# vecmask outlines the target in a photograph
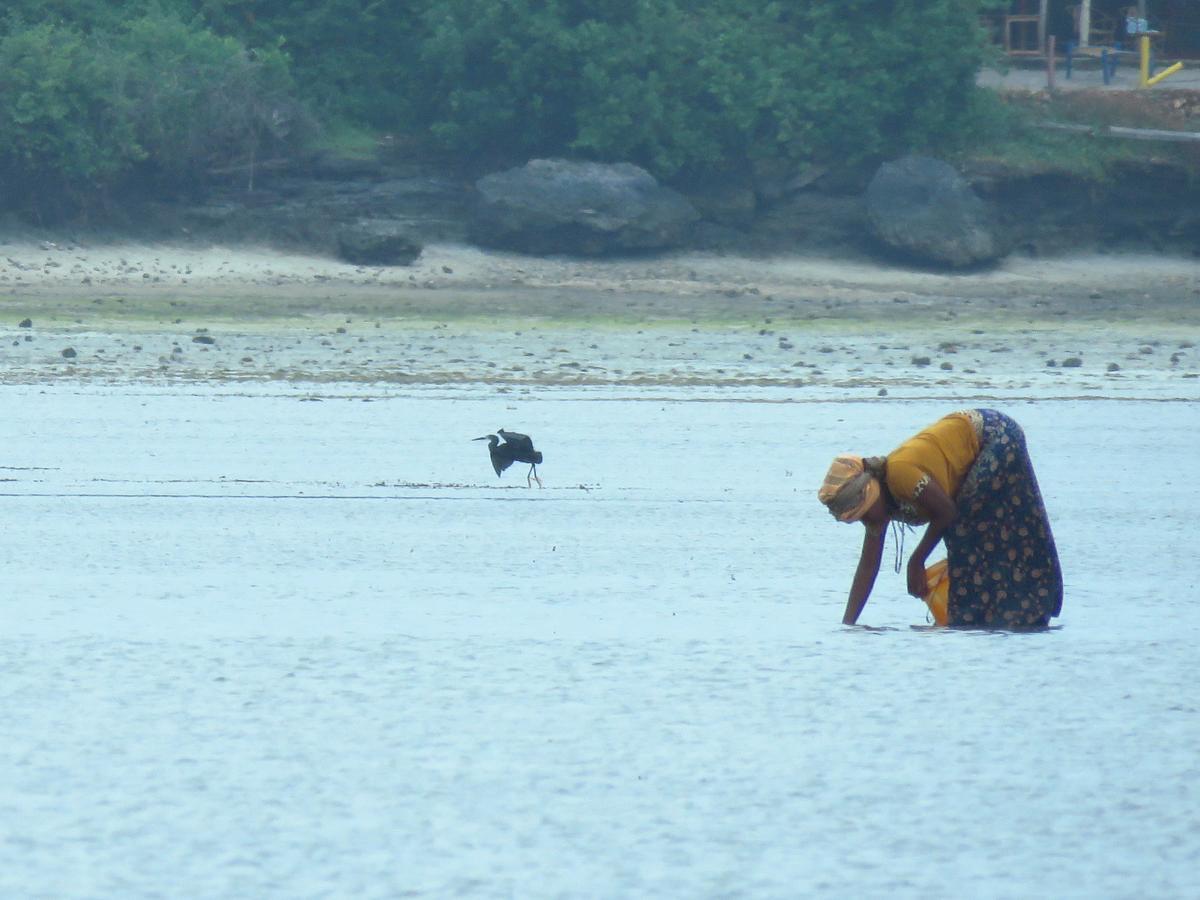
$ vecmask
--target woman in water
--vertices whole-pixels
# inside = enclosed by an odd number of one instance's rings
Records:
[[[949,593],[944,624],[970,627],[1019,629],[1043,627],[1061,611],[1063,584],[1056,547],[1021,427],[1008,416],[992,410],[982,409],[951,413],[909,439],[885,457],[837,456],[817,496],[840,522],[863,522],[866,534],[842,622],[855,625],[869,597],[880,566],[888,523],[928,526],[907,563],[908,593],[923,599],[929,593],[925,564],[937,541],[945,539],[948,558]],[[897,546],[897,571],[903,544]]]

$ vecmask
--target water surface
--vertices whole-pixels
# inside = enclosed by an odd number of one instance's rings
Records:
[[[793,402],[787,393],[585,389],[502,395],[480,388],[311,391],[285,386],[254,388],[7,386],[0,394],[7,435],[0,482],[5,588],[0,607],[0,895],[28,897],[415,897],[1188,896],[1200,890],[1200,815],[1196,812],[1200,713],[1191,685],[1200,625],[1191,522],[1197,498],[1192,465],[1200,416],[1196,401],[969,399]],[[922,605],[904,594],[904,577],[884,570],[862,620],[879,632],[839,625],[862,530],[832,522],[814,492],[835,451],[884,452],[939,414],[961,405],[999,405],[1024,424],[1062,555],[1067,592],[1059,629],[1032,635],[926,631]],[[543,490],[525,488],[523,466],[496,480],[477,436],[501,427],[530,432],[546,455]]]

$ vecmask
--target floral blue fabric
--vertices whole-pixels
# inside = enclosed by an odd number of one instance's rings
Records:
[[[980,452],[955,496],[959,515],[943,536],[948,552],[950,587],[948,603],[948,623],[953,626],[1018,629],[1044,627],[1061,612],[1063,585],[1060,564],[1046,510],[1028,452],[1023,430],[1012,418],[995,410],[981,409],[983,420]]]

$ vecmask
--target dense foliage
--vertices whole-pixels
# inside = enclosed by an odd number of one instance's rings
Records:
[[[976,72],[986,52],[978,12],[987,0],[389,0],[7,0],[8,17],[0,22],[0,190],[10,196],[36,185],[39,196],[94,197],[132,179],[177,186],[244,165],[303,136],[301,104],[321,118],[425,136],[455,156],[512,158],[548,153],[637,161],[664,177],[742,167],[757,158],[828,162],[860,159],[929,143],[961,125],[970,112]]]
[[[49,18],[32,25],[12,18],[0,36],[0,189],[8,202],[42,215],[84,211],[134,179],[143,188],[178,190],[195,184],[212,171],[242,171],[263,151],[284,142],[305,122],[304,111],[295,103],[285,55],[277,50],[247,51],[237,40],[185,22],[173,13],[156,10],[122,21],[77,23]]]
[[[661,174],[734,165],[756,155],[832,160],[869,156],[889,148],[917,145],[946,132],[966,112],[984,50],[979,24],[979,4],[960,0],[885,2],[878,0],[806,3],[727,0],[439,0],[423,12],[417,80],[422,86],[418,119],[454,147],[506,146],[524,152],[543,152],[564,146],[585,154],[637,159]]]

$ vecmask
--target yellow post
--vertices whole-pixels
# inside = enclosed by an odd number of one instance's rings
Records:
[[[1144,88],[1149,85],[1150,39],[1149,35],[1141,35],[1139,39],[1140,55],[1140,86]]]
[[[1183,68],[1183,62],[1177,62],[1156,75],[1147,80],[1147,86],[1152,86],[1173,74],[1174,74]]]

